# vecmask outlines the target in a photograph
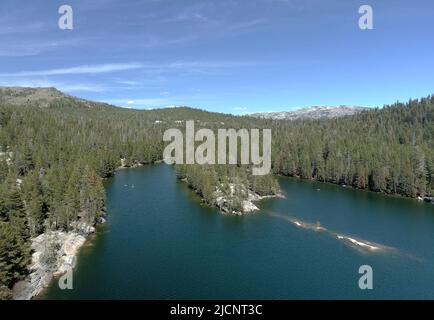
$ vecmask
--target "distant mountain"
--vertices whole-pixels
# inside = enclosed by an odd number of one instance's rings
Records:
[[[287,120],[308,119],[335,118],[354,115],[364,111],[370,110],[371,109],[366,107],[350,106],[338,106],[334,107],[320,106],[316,106],[309,108],[305,108],[293,111],[281,112],[255,113],[250,115],[257,118],[265,119],[280,120]]]
[[[45,104],[47,105],[52,102],[66,97],[66,95],[54,88],[35,88],[13,87],[0,87],[0,101],[10,104],[16,105],[21,104],[32,102],[36,102],[44,105]]]
[[[24,87],[0,87],[0,105],[28,108],[61,108],[76,109],[79,113],[85,109],[92,112],[96,112],[95,116],[113,117],[121,121],[128,121],[131,117],[163,127],[169,126],[184,127],[187,120],[196,120],[200,125],[210,127],[218,126],[231,127],[239,127],[241,124],[247,127],[254,123],[256,128],[261,126],[262,120],[228,114],[212,112],[186,106],[174,106],[163,108],[157,108],[145,110],[124,108],[106,103],[88,100],[66,94],[53,87],[40,87],[36,88]]]
[[[35,88],[25,87],[0,87],[0,103],[21,106],[26,106],[35,105],[39,107],[62,106],[69,106],[89,108],[101,108],[109,106],[108,104],[87,100],[66,94],[53,87],[39,87]]]

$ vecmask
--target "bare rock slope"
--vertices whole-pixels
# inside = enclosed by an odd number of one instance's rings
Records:
[[[275,112],[263,113],[255,113],[250,115],[257,118],[265,119],[278,120],[287,120],[310,119],[335,118],[354,115],[371,109],[366,107],[346,106],[329,107],[324,106],[317,106],[310,108],[305,108],[294,111]]]

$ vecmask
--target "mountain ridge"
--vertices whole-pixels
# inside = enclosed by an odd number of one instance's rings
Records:
[[[337,118],[347,116],[351,116],[363,112],[368,111],[373,109],[368,107],[340,105],[341,106],[316,106],[298,109],[293,111],[271,112],[256,113],[250,114],[250,116],[262,119],[277,120],[289,120],[308,119]]]
[[[166,108],[154,108],[147,110],[128,108],[113,105],[108,103],[90,100],[67,94],[54,87],[0,87],[0,102],[15,105],[26,105],[30,103],[36,104],[40,107],[48,107],[61,104],[68,105],[67,101],[78,103],[80,107],[90,108],[113,107],[128,110],[165,112],[176,109],[179,111],[181,109],[195,111],[200,111],[228,116],[229,114],[219,112],[214,112],[198,108],[186,106],[176,105]],[[357,114],[364,111],[370,110],[370,108],[357,106],[349,106],[341,105],[339,106],[315,106],[306,108],[302,108],[294,111],[270,112],[248,114],[244,117],[250,117],[267,120],[287,120],[310,119],[335,118]],[[238,118],[244,116],[230,114],[230,115]]]

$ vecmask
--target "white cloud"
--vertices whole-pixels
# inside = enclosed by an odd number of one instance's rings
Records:
[[[20,77],[43,76],[65,75],[82,74],[96,74],[137,69],[143,68],[143,64],[133,63],[128,63],[126,64],[113,64],[91,65],[86,65],[74,67],[57,69],[53,69],[36,71],[25,71],[13,73],[0,73],[0,77]]]
[[[81,46],[85,44],[85,40],[77,38],[71,38],[59,40],[50,40],[44,41],[30,40],[19,37],[15,37],[12,42],[2,41],[0,48],[0,57],[19,57],[40,55],[42,53],[54,51],[60,48],[67,47],[76,47]]]
[[[105,86],[96,84],[59,84],[55,87],[61,91],[68,92],[104,92],[108,90]]]
[[[127,80],[118,80],[117,83],[124,85],[132,86],[136,86],[140,84],[141,83],[137,81]]]
[[[126,105],[131,108],[139,108],[158,107],[162,107],[167,105],[171,103],[167,99],[161,98],[145,98],[143,99],[128,100],[126,99],[116,99],[104,100],[103,102],[118,106],[125,107]]]
[[[118,79],[117,82],[124,85],[135,86],[145,83],[154,83],[158,81],[164,81],[165,79],[161,74],[169,74],[177,71],[181,71],[185,73],[206,73],[220,71],[224,69],[230,69],[238,67],[244,67],[258,64],[258,62],[248,61],[177,61],[172,63],[162,64],[148,63],[144,64],[140,63],[126,63],[112,64],[86,65],[64,68],[41,70],[32,70],[4,73],[0,73],[0,77],[27,77],[48,76],[71,75],[96,74],[110,73],[115,72],[142,69],[148,74],[158,75],[152,79],[144,79],[139,81]],[[35,54],[38,52],[30,52],[30,54]],[[2,55],[0,49],[0,56]]]
[[[20,24],[12,26],[8,24],[4,23],[0,23],[0,35],[6,35],[22,33],[32,33],[39,32],[43,31],[47,29],[47,25],[46,23],[38,22],[32,22],[34,23],[26,24]]]

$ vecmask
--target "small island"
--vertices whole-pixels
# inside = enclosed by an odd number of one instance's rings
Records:
[[[197,165],[176,165],[177,178],[183,181],[202,198],[203,202],[212,207],[218,208],[223,213],[228,214],[241,215],[253,212],[260,209],[254,203],[266,198],[276,198],[283,197],[278,183],[276,179],[273,175],[255,176],[251,174],[251,170],[248,166],[226,165],[207,165],[203,166]]]

